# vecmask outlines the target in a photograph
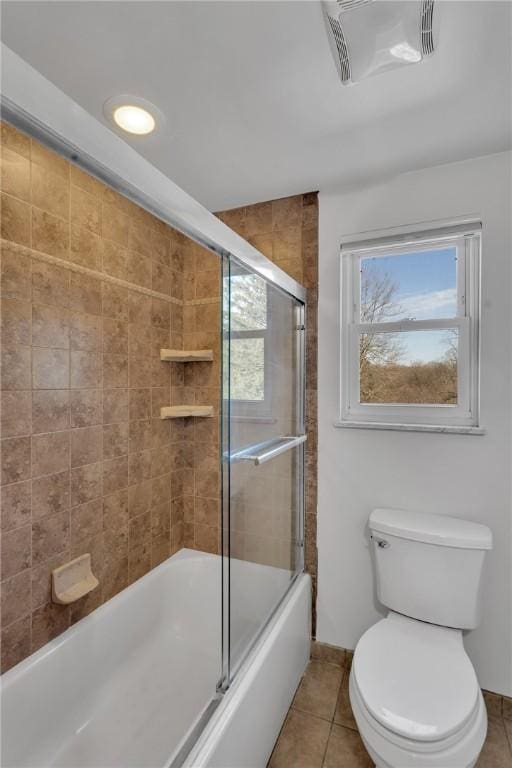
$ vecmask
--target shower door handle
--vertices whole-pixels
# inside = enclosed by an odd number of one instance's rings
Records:
[[[265,443],[254,446],[232,454],[231,461],[249,461],[257,465],[262,464],[300,445],[306,441],[307,435],[300,435],[298,436],[286,436],[274,439]]]

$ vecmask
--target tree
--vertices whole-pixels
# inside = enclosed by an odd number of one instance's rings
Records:
[[[225,282],[225,287],[229,287],[230,292],[224,303],[225,323],[227,328],[228,312],[231,313],[230,324],[232,331],[252,331],[265,328],[267,323],[267,287],[265,281],[256,274],[248,274],[231,275],[230,280]]]
[[[446,343],[447,349],[445,355],[445,362],[452,366],[456,368],[457,364],[458,356],[458,332],[454,329],[452,330],[446,330]]]
[[[458,338],[456,330],[445,330],[446,351],[443,359],[428,362],[418,361],[403,362],[404,352],[399,333],[368,332],[360,336],[360,399],[366,403],[416,403],[457,404],[457,374]],[[399,286],[386,275],[370,268],[361,271],[361,322],[369,324],[395,320],[404,313],[395,298]]]
[[[267,305],[268,299],[266,281],[257,275],[248,273],[230,275],[230,279],[225,281],[225,290],[229,288],[229,295],[225,295],[224,310],[224,328],[230,328],[229,350],[230,354],[230,395],[233,400],[248,401],[262,401],[265,395],[265,348],[268,319]]]
[[[394,333],[376,333],[368,332],[361,335],[360,340],[360,378],[361,400],[365,402],[371,402],[378,384],[375,374],[375,366],[384,366],[397,363],[403,355],[403,349],[400,343],[398,335]],[[394,298],[398,289],[398,285],[392,281],[388,274],[382,274],[377,270],[369,268],[361,269],[360,323],[369,324],[393,320],[400,312],[401,308]]]

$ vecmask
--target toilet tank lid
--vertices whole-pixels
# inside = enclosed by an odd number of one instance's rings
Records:
[[[369,520],[369,527],[372,532],[387,534],[406,539],[443,546],[469,549],[488,550],[492,549],[492,532],[487,526],[458,518],[435,514],[414,512],[394,509],[379,508],[372,511]]]

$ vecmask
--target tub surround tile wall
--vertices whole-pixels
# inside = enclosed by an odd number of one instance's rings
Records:
[[[220,354],[221,272],[218,257],[191,241],[183,243],[183,349],[212,348],[214,355],[213,363],[170,363],[174,403],[214,404],[215,414],[214,419],[188,419],[184,431],[184,453],[186,465],[182,471],[188,480],[186,486],[194,491],[184,498],[184,544],[188,547],[214,553],[220,552],[221,538],[220,477],[218,461],[220,397]],[[306,482],[306,566],[316,590],[316,331],[318,220],[317,194],[311,193],[217,213],[222,220],[293,277],[304,284],[308,291],[307,405]],[[232,544],[240,558],[268,564],[281,565],[282,559],[277,551],[274,556],[276,536],[256,536],[246,533],[241,535],[232,519]]]
[[[184,470],[189,480],[186,484],[187,494],[184,500],[184,546],[212,553],[219,553],[221,545],[221,509],[220,502],[221,484],[219,460],[220,432],[221,360],[221,294],[222,266],[219,257],[189,240],[185,245],[183,283],[183,349],[213,349],[213,362],[172,363],[173,373],[182,384],[182,402],[214,405],[214,418],[190,418],[186,422],[183,449]]]
[[[218,464],[220,392],[220,304],[221,268],[218,258],[6,123],[1,124],[2,216],[2,327],[1,500],[2,556],[1,579],[2,671],[10,668],[183,546],[209,552],[221,551],[220,473]],[[317,194],[306,194],[218,214],[231,226],[308,288],[306,565],[316,590],[316,374]],[[51,603],[50,570],[87,551],[91,552],[93,568],[101,587],[70,607]],[[160,406],[190,402],[214,405],[214,418],[161,421]],[[158,357],[160,348],[213,348],[213,363],[162,363]],[[251,546],[248,558],[260,562],[262,552]]]
[[[2,670],[8,669],[183,546],[183,512],[184,478],[180,476],[184,424],[160,420],[158,409],[172,398],[170,365],[159,360],[160,348],[181,344],[182,284],[182,236],[26,136],[4,123],[2,127],[2,401],[1,522]],[[51,603],[50,570],[85,552],[91,552],[94,571],[101,586],[70,607]]]

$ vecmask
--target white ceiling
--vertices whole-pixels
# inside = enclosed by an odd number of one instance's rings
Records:
[[[211,210],[335,186],[349,187],[409,170],[508,149],[511,145],[512,79],[511,2],[477,2],[436,0],[442,15],[439,47],[434,56],[418,65],[389,72],[348,88],[339,83],[326,38],[319,2],[191,2],[2,2],[2,38],[6,44],[96,117],[105,122],[101,106],[111,96],[129,93],[152,101],[166,116],[165,128],[153,136],[131,141],[140,153]]]

